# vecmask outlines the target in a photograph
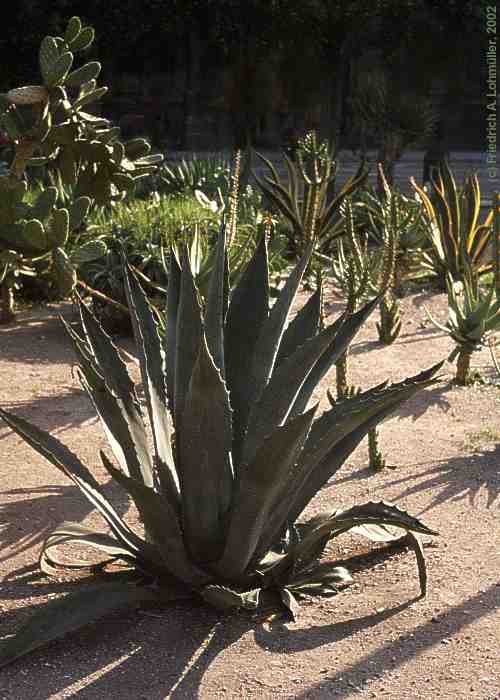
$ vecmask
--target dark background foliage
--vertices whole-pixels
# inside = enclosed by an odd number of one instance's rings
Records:
[[[0,32],[0,89],[33,82],[37,72],[37,48],[44,34],[61,34],[69,17],[76,14],[96,28],[97,38],[91,52],[103,62],[103,83],[114,87],[108,102],[118,117],[128,113],[145,116],[136,125],[137,130],[148,128],[154,138],[171,146],[192,147],[204,142],[204,134],[213,122],[227,121],[214,146],[249,141],[271,146],[287,131],[317,126],[328,136],[349,142],[350,130],[349,98],[354,76],[376,62],[400,88],[430,96],[436,102],[442,117],[449,119],[450,140],[477,147],[477,122],[487,37],[485,30],[485,1],[390,0],[216,0],[107,0],[17,0],[13,16]],[[122,89],[120,79],[124,76],[135,76],[136,88]]]

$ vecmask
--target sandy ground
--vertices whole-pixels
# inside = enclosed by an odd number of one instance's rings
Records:
[[[461,389],[449,384],[451,366],[446,366],[443,382],[414,398],[381,428],[381,444],[391,468],[374,475],[366,469],[366,445],[362,445],[316,499],[311,510],[325,510],[373,499],[388,499],[418,516],[442,534],[426,551],[429,570],[429,593],[424,601],[416,601],[418,586],[414,556],[407,552],[352,561],[357,584],[335,598],[305,603],[298,623],[270,622],[243,614],[230,617],[187,602],[162,609],[119,613],[32,654],[0,672],[0,699],[37,700],[77,697],[81,700],[191,698],[292,698],[296,700],[336,698],[447,699],[500,700],[500,466],[500,389],[491,382]],[[101,525],[75,487],[5,427],[0,427],[0,636],[10,634],[26,616],[28,608],[54,596],[61,586],[39,575],[36,562],[41,542],[54,526],[66,519]],[[99,479],[107,481],[98,463],[98,450],[106,443],[91,407],[72,371],[73,356],[56,314],[72,315],[70,304],[23,312],[14,326],[0,329],[0,403],[55,433],[87,462]],[[383,349],[376,341],[375,314],[357,338],[350,358],[354,383],[367,387],[387,378],[397,381],[449,355],[452,343],[426,321],[424,304],[443,320],[447,316],[444,296],[422,293],[405,299],[403,334],[393,346]],[[348,560],[360,552],[360,542],[345,536],[329,555]],[[487,351],[475,355],[474,362],[487,378],[493,379]],[[106,491],[122,514],[129,506],[114,486],[106,484]],[[335,378],[331,374],[317,393],[319,399]]]

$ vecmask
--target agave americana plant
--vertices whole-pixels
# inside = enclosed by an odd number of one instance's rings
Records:
[[[353,580],[344,568],[318,560],[330,539],[355,528],[381,541],[407,536],[417,554],[422,595],[427,583],[422,550],[416,533],[435,534],[422,523],[391,504],[370,502],[297,521],[316,493],[333,476],[370,429],[421,388],[433,383],[436,367],[395,385],[377,387],[334,405],[318,417],[318,404],[308,407],[315,387],[342,353],[379,300],[373,300],[351,316],[321,327],[321,290],[317,291],[287,326],[289,312],[312,253],[312,242],[292,272],[271,308],[270,304],[266,239],[264,235],[234,289],[229,290],[225,227],[220,228],[217,255],[203,309],[193,278],[187,250],[182,251],[180,264],[171,256],[164,341],[160,337],[154,315],[132,269],[126,269],[126,290],[134,329],[153,444],[152,456],[136,390],[116,347],[84,304],[80,306],[83,334],[66,327],[78,357],[82,381],[102,421],[116,462],[101,451],[103,467],[130,494],[145,527],[143,536],[124,522],[81,460],[53,436],[6,410],[0,410],[3,420],[46,459],[65,473],[82,491],[106,522],[111,533],[95,531],[78,523],[63,522],[45,541],[40,558],[41,568],[50,574],[65,568],[57,548],[68,543],[85,544],[99,551],[102,557],[90,570],[103,570],[120,561],[126,569],[105,575],[100,582],[50,602],[0,647],[0,666],[121,606],[193,595],[220,609],[255,609],[270,599],[296,613],[298,598],[309,593],[332,595]],[[71,570],[85,564],[71,561]]]

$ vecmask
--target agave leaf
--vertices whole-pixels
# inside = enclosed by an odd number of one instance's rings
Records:
[[[193,277],[186,248],[182,249],[182,265],[181,284],[177,317],[176,345],[175,380],[174,409],[176,431],[181,431],[182,416],[193,369],[196,362],[201,342],[202,332],[201,308],[197,296],[197,291]]]
[[[229,395],[222,377],[211,356],[203,333],[197,360],[194,367],[186,398],[181,430],[178,435],[179,464],[182,489],[182,506],[184,534],[192,557],[197,561],[210,561],[218,558],[222,554],[225,521],[231,502],[233,486],[233,474],[231,454],[232,434]]]
[[[310,338],[289,357],[274,371],[267,385],[251,410],[243,450],[243,459],[246,463],[251,459],[263,439],[267,435],[276,427],[285,422],[303,385],[311,370],[322,355],[336,339],[342,326],[341,321],[337,321],[326,328],[317,335]]]
[[[259,604],[259,599],[260,589],[256,589],[242,593],[239,593],[229,588],[218,585],[207,585],[200,592],[203,599],[211,605],[219,610],[226,611],[241,608],[251,610],[255,610]]]
[[[289,588],[284,587],[279,589],[280,598],[283,604],[289,613],[293,622],[296,622],[298,618],[300,606],[298,602],[293,594]]]
[[[226,250],[226,224],[222,221],[219,232],[214,265],[211,273],[207,297],[204,322],[205,334],[209,351],[223,378],[225,374],[224,361],[224,335],[223,331],[225,318],[225,303],[224,299],[227,255]]]
[[[408,543],[412,548],[415,554],[417,563],[421,593],[420,597],[425,597],[427,592],[427,584],[428,580],[427,575],[427,571],[424,553],[421,538],[415,533],[411,531],[407,532]]]
[[[269,314],[262,325],[256,346],[250,375],[248,379],[249,383],[254,386],[254,400],[259,398],[271,375],[274,367],[276,358],[290,310],[306,268],[309,262],[314,246],[314,241],[310,241],[304,254],[288,278]]]
[[[175,467],[171,444],[172,436],[172,421],[168,410],[165,380],[165,360],[156,322],[146,297],[136,277],[130,269],[125,267],[125,286],[140,363],[143,385],[147,401],[150,422],[156,458],[156,466],[161,491],[176,509],[179,503],[179,483]]]
[[[271,508],[278,494],[282,491],[289,479],[290,473],[299,455],[310,428],[317,407],[313,407],[310,411],[278,428],[267,437],[257,451],[253,460],[242,468],[239,474],[227,534],[224,555],[214,568],[227,579],[237,580],[242,577],[254,554],[260,538],[267,525]]]
[[[83,589],[53,600],[42,606],[38,606],[26,624],[20,628],[14,636],[0,643],[0,668],[42,646],[62,637],[103,617],[114,610],[140,603],[158,600],[158,594],[151,589],[129,583],[103,583],[87,586]]]
[[[252,362],[262,327],[269,314],[269,285],[266,237],[262,236],[250,261],[246,267],[236,287],[231,293],[225,331],[225,351],[226,379],[230,395],[230,401],[233,412],[233,456],[235,467],[239,464],[239,458],[253,393],[253,387],[249,380]]]
[[[294,319],[290,322],[283,335],[276,360],[276,366],[279,367],[285,359],[294,353],[296,349],[304,343],[304,341],[313,336],[318,332],[320,325],[323,290],[321,283],[314,293],[296,315]]]
[[[380,298],[376,297],[346,319],[341,316],[335,323],[338,329],[338,333],[317,361],[309,373],[298,394],[290,412],[290,416],[298,415],[304,411],[316,387],[333,365],[344,353],[363,324],[378,304]]]
[[[144,515],[144,526],[153,540],[166,568],[176,579],[191,585],[197,585],[206,581],[210,578],[198,569],[188,558],[179,521],[176,513],[167,499],[142,483],[124,474],[112,464],[103,451],[100,452],[102,462],[109,474],[127,491],[138,508]]]
[[[370,430],[387,417],[399,406],[421,389],[433,383],[432,376],[442,367],[442,361],[428,370],[399,384],[390,386],[380,393],[380,402],[376,411],[371,410],[372,402],[369,403],[370,409],[367,416],[353,411],[353,415],[349,420],[355,419],[349,432],[342,437],[342,428],[337,441],[334,419],[335,413],[323,415],[313,425],[287,490],[275,503],[269,523],[268,536],[268,547],[277,538],[287,522],[294,523],[310,501],[321,488],[337,471]],[[371,390],[338,405],[341,412],[342,405],[358,406],[358,400],[362,401],[371,395],[376,396],[375,391]],[[331,440],[332,447],[327,450],[328,440]],[[330,428],[328,420],[333,420]],[[389,395],[391,401],[386,400]]]
[[[106,521],[112,531],[124,548],[128,549],[132,555],[138,558],[147,557],[148,549],[144,542],[126,525],[109,502],[102,493],[98,484],[92,475],[74,453],[47,432],[40,429],[20,417],[0,409],[0,417],[19,435],[40,454],[69,477],[81,490]]]
[[[70,522],[65,522],[60,525],[48,536],[43,544],[39,562],[41,570],[49,576],[55,576],[59,571],[64,569],[75,570],[87,569],[90,573],[101,568],[108,563],[120,559],[135,564],[136,561],[128,549],[121,547],[113,537],[106,533],[99,532],[78,523]],[[59,559],[52,550],[61,545],[76,542],[90,546],[106,554],[106,559],[94,562],[72,558],[71,562]]]
[[[80,302],[80,310],[82,322],[88,344],[93,354],[95,364],[111,392],[115,395],[124,414],[134,446],[135,456],[127,460],[127,468],[135,478],[140,478],[148,485],[153,485],[153,470],[144,423],[134,385],[128,373],[127,368],[114,344],[90,311],[84,304]]]
[[[170,256],[170,262],[168,278],[167,300],[166,311],[165,355],[166,385],[169,407],[172,413],[174,410],[175,375],[176,367],[176,348],[177,344],[176,339],[178,311],[181,282],[181,271],[176,256],[173,251]]]
[[[300,464],[308,464],[310,468],[317,465],[342,439],[351,434],[361,425],[373,416],[387,409],[397,406],[414,394],[417,389],[414,383],[417,379],[411,378],[399,383],[380,388],[379,386],[338,402],[325,412],[314,422],[300,458]],[[419,382],[426,381],[419,378]],[[423,388],[420,383],[418,388]]]

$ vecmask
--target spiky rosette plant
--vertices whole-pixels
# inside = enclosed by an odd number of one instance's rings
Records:
[[[472,378],[470,366],[472,354],[488,344],[492,335],[500,330],[500,300],[494,286],[487,290],[481,288],[478,276],[470,265],[465,268],[462,280],[457,284],[449,274],[447,281],[448,305],[448,321],[444,326],[427,313],[433,324],[452,338],[455,343],[455,347],[449,357],[450,362],[456,360],[456,374],[455,381],[462,386],[469,384]],[[457,287],[461,287],[462,295],[458,292]]]
[[[101,570],[110,562],[121,561],[128,569],[119,582],[102,582],[50,603],[10,639],[0,645],[0,664],[4,664],[123,605],[191,594],[220,609],[254,609],[271,598],[295,614],[298,597],[311,593],[332,595],[352,581],[347,570],[318,560],[329,540],[356,527],[377,539],[389,540],[407,533],[417,552],[422,592],[426,586],[425,565],[416,533],[433,534],[424,524],[390,504],[371,502],[296,522],[317,491],[333,476],[370,429],[414,393],[433,382],[437,366],[403,382],[385,388],[377,387],[337,404],[317,418],[318,404],[308,407],[315,387],[346,347],[378,301],[372,301],[346,320],[342,317],[320,330],[320,293],[319,289],[287,326],[288,315],[313,249],[310,244],[270,309],[266,238],[262,239],[234,289],[228,290],[226,231],[222,227],[207,297],[202,310],[186,250],[179,265],[171,256],[164,342],[160,338],[154,315],[139,284],[129,269],[126,274],[128,302],[132,317],[153,444],[152,456],[136,390],[117,349],[85,305],[81,305],[82,335],[67,327],[79,360],[81,379],[105,427],[116,463],[101,452],[104,468],[130,494],[144,524],[143,537],[122,520],[82,461],[54,437],[8,411],[0,411],[5,422],[42,455],[74,481],[105,520],[112,534],[97,532],[74,522],[58,526],[43,544],[40,560],[42,569],[50,573],[64,568],[56,549],[67,543],[85,543],[102,553]],[[85,564],[70,562],[71,569]]]

